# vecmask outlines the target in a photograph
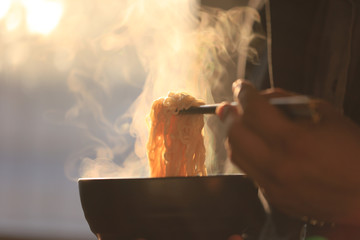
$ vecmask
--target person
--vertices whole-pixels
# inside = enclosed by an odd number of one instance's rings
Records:
[[[224,121],[232,120],[228,133],[229,153],[232,161],[259,185],[270,204],[285,214],[301,219],[305,216],[325,222],[350,225],[360,227],[360,127],[328,103],[321,100],[314,100],[316,104],[316,110],[320,117],[319,121],[290,119],[281,111],[269,103],[269,98],[290,96],[295,94],[281,89],[272,89],[258,92],[250,82],[243,80],[239,80],[233,83],[234,98],[239,102],[240,109],[227,103],[217,109],[217,115]],[[241,239],[238,235],[229,239]]]
[[[234,118],[232,125],[229,131],[229,142],[232,161],[242,169],[262,187],[268,199],[282,211],[294,216],[309,216],[326,221],[356,225],[360,225],[360,159],[360,128],[325,101],[317,100],[316,105],[316,111],[321,115],[319,123],[308,120],[293,121],[287,118],[284,114],[269,103],[268,99],[272,97],[288,96],[293,94],[279,89],[258,92],[249,82],[239,80],[234,83],[234,93],[241,106],[241,113],[236,109],[228,110]],[[225,105],[219,111],[220,118],[225,118],[224,114],[226,107],[235,108],[229,105]]]
[[[231,160],[259,185],[270,204],[284,213],[299,219],[308,218],[331,223],[349,225],[360,230],[360,115],[359,107],[360,73],[360,0],[337,1],[331,0],[301,1],[302,0],[271,0],[272,43],[275,87],[282,87],[259,91],[248,81],[238,80],[233,85],[234,98],[239,102],[240,109],[226,104],[218,109],[217,113],[222,120],[233,119],[228,134],[229,149]],[[316,100],[316,110],[322,118],[316,122],[305,120],[291,120],[268,102],[269,98],[294,95],[294,92],[324,100]],[[256,86],[260,89],[270,88],[269,84]],[[270,82],[265,78],[264,83]]]

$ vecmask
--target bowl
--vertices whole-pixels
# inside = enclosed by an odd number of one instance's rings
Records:
[[[114,178],[94,179],[79,179],[78,183],[81,202],[85,217],[93,233],[101,240],[130,239],[165,240],[217,239],[226,239],[233,234],[246,234],[249,239],[257,237],[265,220],[265,214],[262,206],[258,198],[258,191],[251,180],[242,175],[225,176],[187,177],[127,179]]]

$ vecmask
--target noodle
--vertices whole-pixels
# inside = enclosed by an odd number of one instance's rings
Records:
[[[186,109],[192,106],[199,106],[205,103],[185,93],[172,93],[170,92],[166,98],[161,98],[154,101],[150,115],[150,133],[147,145],[147,152],[149,161],[151,177],[186,176],[203,176],[207,174],[204,162],[205,160],[205,149],[202,130],[204,125],[204,120],[202,115],[178,115],[179,110]]]

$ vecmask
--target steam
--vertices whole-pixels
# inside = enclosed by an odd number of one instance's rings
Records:
[[[94,145],[83,150],[71,157],[73,163],[77,160],[81,161],[81,176],[86,177],[148,177],[146,150],[146,144],[148,137],[148,130],[146,119],[154,100],[165,95],[170,91],[177,92],[184,91],[209,103],[232,100],[231,85],[238,75],[245,71],[245,63],[242,59],[256,61],[257,55],[256,50],[250,47],[250,43],[253,39],[261,36],[253,32],[253,22],[259,22],[260,18],[256,9],[249,7],[239,7],[226,11],[214,8],[200,7],[198,2],[191,0],[136,0],[125,2],[117,20],[118,24],[91,42],[91,52],[84,60],[88,63],[90,59],[94,60],[93,64],[82,64],[74,70],[68,80],[69,89],[76,95],[77,103],[66,113],[66,120],[76,123],[87,132]],[[138,68],[144,70],[147,75],[143,82],[133,83],[137,86],[142,85],[142,90],[136,99],[123,114],[114,121],[108,119],[98,99],[111,93],[111,82],[107,81],[106,68],[110,62],[108,57],[119,52],[126,55],[129,49],[136,55],[128,55],[130,61],[123,61],[118,70],[125,78],[130,69],[134,69],[134,63],[141,64]],[[217,148],[208,147],[207,152],[207,167],[217,174],[223,170],[211,166],[226,159],[218,159]],[[219,123],[211,119],[207,119],[208,123],[205,134],[207,146],[214,145],[214,132],[210,129],[218,127]],[[94,122],[81,122],[83,115],[90,115]],[[96,133],[91,126],[100,126],[101,131]],[[114,56],[113,60],[122,60],[124,56],[118,59]],[[133,146],[131,137],[136,139]],[[140,61],[132,61],[133,57]],[[127,83],[131,83],[130,77]]]

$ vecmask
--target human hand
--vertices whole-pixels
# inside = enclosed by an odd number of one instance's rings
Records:
[[[270,203],[279,210],[292,216],[298,217],[307,216],[325,221],[360,225],[360,130],[358,126],[338,112],[324,101],[318,101],[317,110],[321,116],[320,122],[291,120],[275,107],[268,103],[268,99],[272,97],[287,96],[292,94],[281,90],[259,92],[249,83],[245,81],[236,81],[233,86],[235,98],[240,102],[241,110],[236,109],[228,105],[218,109],[218,115],[223,119],[228,115],[234,117],[228,135],[231,160],[259,184]]]
[[[239,235],[235,234],[235,235],[230,236],[227,240],[245,240]]]

